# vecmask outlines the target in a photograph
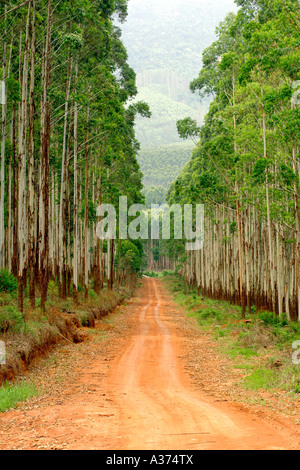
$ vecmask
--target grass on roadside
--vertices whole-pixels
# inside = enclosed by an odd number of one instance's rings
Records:
[[[75,303],[73,298],[61,299],[58,295],[58,287],[55,281],[49,281],[48,297],[45,313],[40,307],[40,298],[36,297],[36,307],[32,308],[29,301],[28,288],[25,289],[24,298],[24,313],[20,312],[18,308],[18,297],[16,289],[16,283],[13,283],[13,276],[5,272],[3,276],[0,271],[0,340],[5,346],[6,359],[4,364],[0,364],[0,385],[4,385],[7,380],[11,381],[21,376],[35,358],[42,355],[63,339],[78,344],[86,339],[86,332],[80,331],[84,328],[94,328],[96,320],[101,319],[116,309],[119,305],[132,296],[133,285],[125,287],[121,286],[117,289],[111,290],[104,288],[98,296],[91,288],[86,299],[82,292],[78,299],[78,303]]]
[[[154,278],[161,278],[174,275],[175,274],[173,270],[165,270],[157,272],[152,270],[152,271],[147,270],[143,272],[143,275],[147,277]]]
[[[18,384],[8,385],[0,387],[0,412],[4,412],[12,408],[15,408],[18,403],[26,401],[29,398],[40,395],[38,389],[32,384],[27,383],[23,382]]]
[[[173,276],[167,276],[164,280],[166,287],[173,294],[174,300],[182,306],[190,317],[194,317],[202,330],[208,332],[218,344],[219,350],[231,360],[234,367],[241,369],[245,374],[242,384],[245,389],[250,390],[283,390],[289,393],[291,397],[299,399],[300,387],[300,365],[293,362],[292,356],[295,351],[292,346],[294,342],[300,340],[300,322],[288,322],[284,316],[280,317],[268,311],[255,312],[254,308],[251,314],[247,313],[245,318],[242,318],[241,308],[228,302],[205,298],[195,290],[189,290],[181,278]]]

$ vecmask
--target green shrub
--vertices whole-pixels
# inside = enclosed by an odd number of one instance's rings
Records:
[[[57,293],[57,289],[58,291],[56,283],[54,280],[50,280],[48,284],[48,294],[51,296],[55,296]]]
[[[92,289],[89,289],[88,294],[90,298],[96,300],[98,297],[97,293]]]
[[[300,323],[298,322],[291,322],[290,321],[289,326],[293,331],[296,334],[300,334]]]
[[[285,344],[296,337],[295,336],[294,330],[286,327],[276,327],[274,328],[273,329],[273,333],[276,338],[276,343],[279,344]]]
[[[270,389],[275,388],[278,384],[279,377],[276,371],[264,369],[258,369],[244,379],[244,384],[246,389],[254,390],[263,389]]]
[[[16,291],[18,287],[18,283],[16,278],[9,271],[5,269],[1,269],[3,270],[0,270],[0,292],[4,292],[11,293]]]
[[[144,271],[144,273],[143,274],[148,277],[156,278],[160,276],[159,275],[157,272],[151,271]]]
[[[208,308],[206,309],[201,309],[198,311],[198,315],[200,319],[215,318],[219,320],[221,318],[220,313],[219,311],[213,308]]]
[[[264,312],[259,312],[258,316],[260,320],[261,320],[266,324],[272,326],[278,326],[282,327],[288,325],[288,323],[287,319],[285,315],[279,316],[274,314],[274,313],[266,311],[262,311]]]
[[[120,249],[120,260],[118,252],[115,261],[115,266],[119,266],[122,270],[131,272],[135,273],[139,273],[141,270],[143,254],[142,253],[142,247],[137,241],[123,240],[122,239]]]
[[[237,343],[230,348],[228,350],[229,354],[234,358],[240,357],[241,356],[245,358],[250,358],[256,356],[258,356],[258,352],[256,351],[254,347],[246,347],[239,346]]]
[[[163,270],[162,275],[164,276],[162,277],[171,276],[175,274],[176,273],[172,270]]]
[[[0,332],[4,332],[9,330],[9,329],[16,332],[20,331],[24,326],[24,319],[21,312],[20,312],[12,305],[8,305],[6,306],[1,308],[0,313]]]
[[[39,393],[38,389],[34,385],[25,383],[21,383],[16,385],[3,387],[0,388],[0,413],[15,407],[17,403],[26,401],[29,397],[37,396]]]
[[[81,326],[86,327],[84,326],[89,326],[89,320],[87,312],[83,312],[85,311],[81,312],[77,312],[79,313],[77,314],[80,320],[81,324]]]

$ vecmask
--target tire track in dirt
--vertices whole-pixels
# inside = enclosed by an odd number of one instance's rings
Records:
[[[204,397],[189,388],[182,362],[178,360],[180,349],[180,338],[175,332],[171,317],[168,313],[168,305],[162,305],[159,282],[152,279],[147,281],[148,297],[153,299],[142,307],[139,318],[140,331],[119,359],[117,359],[111,369],[109,380],[119,390],[115,396],[120,412],[120,421],[119,433],[123,433],[123,438],[119,445],[123,449],[167,449],[171,450],[190,449],[256,449],[263,448],[268,449],[283,448],[283,438],[281,434],[276,436],[274,430],[261,423],[253,424],[253,418],[215,406]],[[131,425],[125,425],[130,421]]]
[[[174,304],[157,279],[144,279],[142,288],[138,290],[137,298],[122,309],[122,316],[116,319],[116,327],[104,343],[90,341],[76,349],[72,344],[66,350],[75,357],[76,366],[68,378],[49,396],[45,395],[39,399],[33,400],[17,409],[0,415],[0,449],[44,449],[155,450],[266,449],[287,449],[300,448],[298,435],[293,434],[288,426],[280,426],[224,401],[219,402],[199,388],[194,386],[187,372],[187,346],[189,327],[180,327],[188,321]]]

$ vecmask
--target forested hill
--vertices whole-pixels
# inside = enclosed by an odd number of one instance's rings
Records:
[[[129,62],[136,72],[141,85],[143,80],[152,79],[149,71],[160,70],[167,70],[176,74],[179,81],[184,82],[184,87],[188,87],[189,82],[198,71],[202,64],[202,52],[215,38],[215,29],[228,12],[238,10],[233,0],[214,0],[208,1],[190,0],[186,1],[178,0],[153,0],[146,2],[142,0],[130,0],[128,7],[128,17],[126,23],[122,25],[122,39],[127,49]],[[188,101],[193,101],[191,96]]]
[[[130,60],[140,74],[138,83],[155,87],[152,59],[158,54],[157,70],[168,69],[165,97],[180,102],[175,78],[188,80],[191,72],[189,98],[181,97],[185,107],[192,107],[193,100],[213,99],[202,126],[188,119],[178,128],[182,137],[192,137],[198,141],[191,158],[186,154],[181,161],[175,148],[164,158],[164,146],[157,155],[157,163],[145,152],[144,178],[151,171],[149,182],[161,186],[171,183],[168,194],[169,203],[201,202],[206,205],[208,245],[202,253],[185,253],[184,242],[167,240],[163,252],[178,263],[188,281],[209,294],[234,300],[251,309],[253,303],[300,319],[300,242],[299,219],[300,170],[299,153],[300,132],[299,87],[300,80],[299,21],[300,5],[298,0],[235,0],[239,12],[226,14],[230,7],[229,2],[180,2],[158,1],[146,2],[132,0],[129,18],[135,18],[139,26],[128,42]],[[135,276],[141,268],[143,252],[141,240],[105,241],[95,233],[102,214],[96,211],[100,203],[108,203],[118,207],[119,196],[127,196],[128,206],[144,202],[143,175],[138,161],[140,157],[135,124],[138,116],[151,117],[147,104],[139,99],[135,70],[130,65],[120,28],[127,16],[127,0],[58,0],[0,2],[1,118],[0,201],[0,270],[0,280],[10,278],[11,273],[18,281],[18,308],[22,311],[27,300],[35,307],[37,295],[42,309],[46,308],[49,281],[56,286],[60,297],[88,295],[91,287],[98,294],[105,284],[112,290],[113,283]],[[145,194],[160,199],[165,188],[156,192],[152,189]],[[168,118],[176,126],[177,114]],[[200,57],[204,43],[202,37],[209,43]],[[165,112],[172,108],[161,100]],[[134,47],[139,54],[133,62]],[[215,32],[214,24],[222,19]],[[184,168],[177,178],[181,163]]]
[[[217,39],[204,51],[203,58],[204,65],[195,79],[191,83],[191,90],[201,97],[211,95],[215,96],[203,125],[197,133],[195,124],[191,121],[181,128],[182,137],[193,136],[200,141],[191,159],[169,190],[168,203],[191,203],[200,202],[205,205],[205,250],[186,254],[182,268],[184,275],[189,282],[196,282],[199,289],[211,296],[238,301],[244,314],[247,305],[250,313],[252,307],[268,309],[281,315],[285,313],[288,319],[300,319],[300,231],[299,227],[300,159],[299,149],[300,137],[300,33],[299,25],[300,5],[298,0],[236,0],[239,10],[237,15],[228,14],[221,23],[217,32]],[[176,257],[173,243],[169,243],[170,252]]]
[[[188,161],[190,160],[194,147],[193,143],[186,142],[183,144],[175,144],[156,146],[151,146],[142,148],[139,153],[139,158],[141,170],[144,176],[143,180],[144,186],[164,186],[167,191],[169,185],[175,180]]]
[[[76,303],[81,291],[87,299],[91,287],[98,294],[105,282],[111,289],[114,281],[114,248],[112,239],[105,243],[96,236],[97,208],[101,202],[117,205],[120,195],[126,195],[130,204],[143,202],[141,173],[136,156],[138,148],[134,130],[135,115],[149,116],[148,108],[144,103],[126,106],[129,100],[137,95],[135,71],[127,63],[127,52],[120,38],[120,32],[115,22],[122,23],[127,17],[127,0],[81,1],[28,0],[24,1],[0,2],[0,32],[1,88],[0,105],[2,109],[0,192],[0,270],[0,281],[9,283],[13,274],[18,280],[18,307],[22,312],[29,295],[31,307],[35,306],[37,296],[42,309],[46,309],[49,280],[56,284],[60,299],[72,295]],[[118,263],[119,274],[126,270],[128,275],[139,269],[142,253],[136,245],[129,242],[122,249],[123,258]],[[132,254],[126,259],[126,250]]]
[[[190,116],[202,124],[210,102],[207,96],[201,103],[199,98],[191,94],[189,90],[189,82],[196,77],[202,65],[202,52],[215,38],[215,29],[219,23],[229,11],[236,11],[236,6],[233,0],[225,0],[221,2],[217,0],[206,1],[192,0],[153,0],[149,1],[139,0],[130,0],[129,5],[127,22],[121,26],[122,32],[122,39],[128,51],[128,61],[137,74],[138,96],[134,99],[147,101],[152,112],[151,120],[143,120],[137,117],[136,134],[143,150],[138,156],[141,167],[145,168],[144,156],[149,154],[150,149],[144,151],[145,147],[152,147],[154,161],[159,152],[162,156],[161,149],[154,153],[154,148],[180,142],[176,127],[176,121],[185,117]],[[173,168],[169,166],[169,162],[174,160],[173,147],[170,147],[168,156],[165,161],[164,172],[166,176],[165,187],[169,181],[168,174],[174,174]],[[149,173],[145,173],[144,184],[152,183],[157,184],[151,178]],[[185,148],[183,154],[176,167],[182,162],[186,163],[185,154]]]

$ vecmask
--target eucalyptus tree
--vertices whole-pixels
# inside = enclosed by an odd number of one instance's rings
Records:
[[[0,194],[0,265],[11,269],[19,280],[19,306],[23,311],[23,294],[28,275],[31,306],[35,305],[36,295],[40,292],[42,309],[46,307],[48,280],[58,279],[59,295],[64,298],[71,293],[72,286],[75,302],[78,298],[79,284],[83,285],[86,295],[93,282],[102,288],[106,263],[103,243],[95,237],[96,207],[102,202],[115,201],[118,195],[128,193],[130,200],[141,200],[142,176],[136,158],[138,147],[134,132],[134,120],[136,113],[150,113],[145,104],[138,104],[133,113],[127,102],[136,95],[135,72],[128,66],[126,50],[122,44],[120,31],[114,24],[114,18],[125,21],[127,13],[127,0],[103,1],[76,0],[55,2],[51,0],[31,0],[21,3],[13,1],[6,5],[0,5],[2,39],[1,43],[2,75],[7,97],[6,104],[2,106]],[[116,248],[111,246],[110,269],[112,269]]]
[[[203,67],[198,77],[191,84],[191,89],[202,97],[208,94],[213,98],[209,112],[199,134],[200,140],[191,160],[169,191],[169,201],[193,201],[204,202],[206,206],[206,243],[204,252],[186,256],[182,265],[182,271],[189,282],[195,282],[208,295],[224,297],[241,303],[243,314],[246,301],[250,311],[253,304],[258,308],[267,308],[294,319],[299,313],[299,240],[299,105],[294,98],[299,76],[299,30],[297,19],[299,12],[299,1],[237,0],[240,9],[235,17],[227,17],[218,30],[219,38],[203,53]],[[184,120],[177,124],[182,137],[192,136],[193,132],[191,122]]]

